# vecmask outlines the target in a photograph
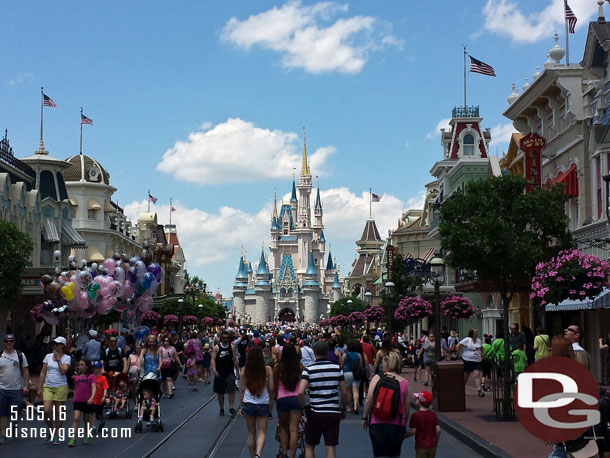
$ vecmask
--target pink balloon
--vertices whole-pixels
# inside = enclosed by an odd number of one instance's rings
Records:
[[[77,287],[79,285],[78,280],[79,276],[75,274],[70,277],[70,282],[74,283]]]
[[[110,276],[114,275],[115,269],[115,263],[114,259],[109,259],[111,258],[107,259],[103,262],[104,268],[105,266],[108,271],[108,273]]]
[[[103,297],[104,297],[108,296],[110,293],[110,288],[107,286],[103,286],[99,291],[99,293],[97,293]]]
[[[84,309],[88,307],[88,294],[86,291],[80,293],[80,301],[79,305],[81,309]]]
[[[134,293],[134,287],[132,283],[128,281],[123,284],[122,298],[125,299],[123,300],[130,298]]]
[[[152,308],[152,298],[149,296],[143,296],[140,298],[140,302],[139,306],[141,313],[145,313],[151,310]]]

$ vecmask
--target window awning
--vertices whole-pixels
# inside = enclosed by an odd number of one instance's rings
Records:
[[[93,198],[89,198],[88,201],[88,209],[91,210],[99,210],[102,208],[98,201],[97,200]]]
[[[87,248],[87,243],[83,237],[77,232],[67,220],[64,220],[62,228],[61,235],[62,243],[67,246],[75,248]]]
[[[43,236],[46,241],[50,243],[56,243],[60,242],[60,239],[56,224],[52,218],[44,217],[43,220]]]
[[[565,183],[565,194],[570,196],[577,197],[578,195],[578,179],[577,168],[576,164],[572,164],[566,171],[559,174],[555,179],[550,182],[555,183]]]
[[[563,311],[586,310],[605,308],[610,308],[610,289],[604,288],[602,292],[597,297],[592,300],[578,300],[566,299],[557,305],[551,304],[547,304],[545,307],[545,311],[549,312],[556,311]]]
[[[78,202],[77,201],[74,197],[70,197],[69,200],[72,205],[77,206],[78,206]]]
[[[99,248],[96,246],[89,246],[87,250],[87,260],[90,262],[94,262],[99,263],[104,261],[105,260],[104,256],[100,253]]]
[[[115,212],[117,211],[115,207],[111,204],[109,200],[106,200],[104,204],[104,211],[107,212]]]

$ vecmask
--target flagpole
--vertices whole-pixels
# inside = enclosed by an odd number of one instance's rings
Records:
[[[172,222],[171,224],[172,214],[172,203],[173,199],[171,197],[170,199],[170,203],[169,214],[170,212],[169,219],[169,225],[171,226]]]
[[[82,133],[83,129],[82,128],[83,126],[82,121],[83,109],[81,106],[80,112],[81,116],[80,123],[80,155],[82,155]]]
[[[566,54],[565,53],[566,58],[566,66],[569,66],[569,35],[568,20],[566,16],[567,6],[567,0],[564,0],[564,16],[565,28],[566,46],[566,50],[565,48]]]
[[[150,213],[150,188],[148,191],[148,207],[147,212]]]
[[[466,75],[466,58],[467,54],[465,45],[463,45],[464,57],[463,55],[464,63],[463,69],[464,77],[464,110],[466,110],[467,102],[467,94]]]
[[[369,188],[369,204],[370,210],[369,215],[369,219],[372,219],[372,188]]]
[[[43,87],[41,87],[41,116],[40,135],[40,148],[41,152],[44,148],[43,137],[43,101],[44,103]]]

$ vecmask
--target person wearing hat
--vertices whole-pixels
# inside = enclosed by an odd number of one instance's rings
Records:
[[[43,361],[43,365],[40,375],[40,380],[43,381],[37,395],[42,396],[46,423],[49,429],[55,428],[57,432],[62,426],[64,416],[62,412],[62,406],[64,406],[68,395],[68,384],[66,375],[71,365],[71,357],[63,353],[67,340],[63,337],[59,336],[52,341],[53,345],[53,352],[46,355]],[[56,445],[60,445],[60,439],[56,436],[51,439],[50,434],[47,437]]]
[[[436,450],[440,434],[440,424],[437,414],[429,409],[433,401],[433,395],[428,391],[414,393],[413,397],[416,399],[416,405],[419,410],[413,413],[410,419],[409,424],[410,430],[406,433],[406,437],[415,436],[415,448],[417,457],[427,457],[434,458],[436,455]]]
[[[100,360],[101,347],[101,343],[97,339],[98,335],[97,331],[91,329],[88,334],[89,334],[89,341],[84,345],[82,353],[83,358],[91,362]]]
[[[127,328],[123,327],[120,332],[120,334],[117,338],[117,346],[125,353],[126,337],[128,336],[129,332]]]
[[[15,336],[12,334],[6,334],[4,338],[4,351],[0,355],[0,444],[7,443],[6,431],[11,411],[11,406],[15,406],[19,412],[22,404],[23,395],[28,394],[29,371],[26,356],[19,351],[15,349]]]

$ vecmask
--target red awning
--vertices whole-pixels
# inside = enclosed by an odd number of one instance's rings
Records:
[[[576,164],[572,164],[566,171],[559,174],[551,183],[565,183],[565,194],[570,196],[577,197],[578,195],[578,181],[577,168]]]

